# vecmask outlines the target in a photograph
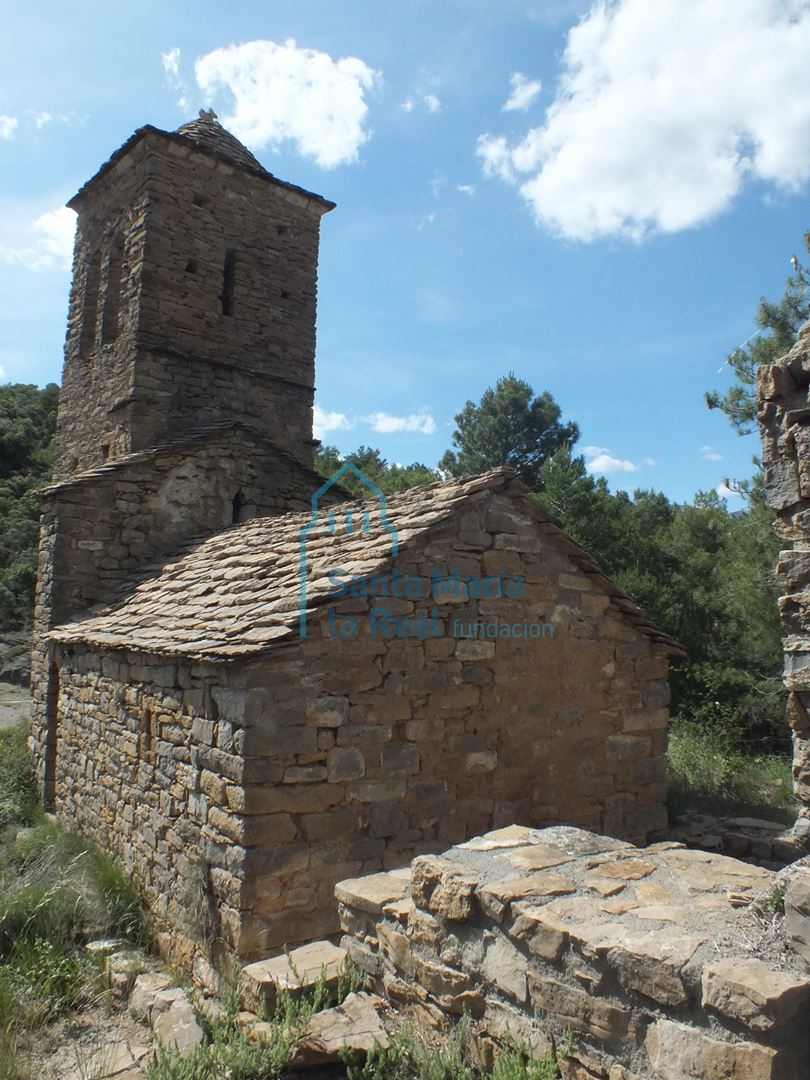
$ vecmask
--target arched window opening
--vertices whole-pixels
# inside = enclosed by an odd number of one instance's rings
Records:
[[[236,493],[232,501],[232,523],[238,523],[241,519],[242,512],[244,505],[244,495],[240,488]]]

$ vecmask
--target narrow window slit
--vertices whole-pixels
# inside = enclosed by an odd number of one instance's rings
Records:
[[[223,289],[221,298],[222,308],[222,314],[226,316],[232,316],[234,307],[235,252],[232,250],[228,250],[225,255],[223,273]]]

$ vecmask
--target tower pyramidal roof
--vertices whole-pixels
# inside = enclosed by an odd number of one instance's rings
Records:
[[[271,175],[251,152],[229,131],[221,124],[213,110],[200,110],[198,118],[182,125],[177,129],[177,133],[193,141],[198,145],[214,153],[220,157],[229,159],[243,166]]]
[[[336,204],[320,195],[299,186],[280,179],[263,166],[251,151],[220,123],[214,110],[200,110],[198,118],[182,125],[174,131],[166,131],[149,124],[142,126],[113,154],[66,204],[78,211],[87,192],[137,145],[143,139],[148,136],[182,143],[191,142],[202,152],[246,170],[279,187],[320,204],[322,213],[333,209]]]

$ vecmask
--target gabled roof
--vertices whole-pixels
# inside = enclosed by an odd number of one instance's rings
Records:
[[[134,584],[120,603],[50,632],[55,641],[206,660],[223,660],[254,655],[295,639],[299,624],[300,531],[311,520],[309,514],[293,513],[256,519],[230,527],[210,538],[186,543],[173,558],[154,568],[154,575]],[[520,509],[535,519],[539,530],[561,549],[610,597],[613,610],[643,634],[666,647],[671,655],[685,655],[683,647],[655,628],[628,596],[603,575],[593,560],[571,540],[515,477],[512,469],[498,469],[477,477],[441,482],[388,498],[388,515],[396,523],[400,555],[459,511],[496,491],[520,501]],[[391,545],[388,533],[335,533],[325,521],[310,530],[307,546],[307,612],[323,609],[334,596],[327,574],[338,566],[349,574],[369,578],[391,566]],[[361,510],[374,502],[354,504]]]
[[[141,141],[150,134],[181,145],[193,143],[198,151],[234,166],[285,190],[317,203],[323,213],[334,209],[336,204],[320,195],[279,179],[261,165],[254,155],[211,114],[201,113],[198,119],[183,125],[175,132],[169,132],[151,125],[142,126],[117,150],[111,156],[68,202],[68,206],[78,211],[87,192]]]

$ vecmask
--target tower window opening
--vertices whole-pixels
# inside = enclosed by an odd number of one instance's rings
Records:
[[[235,265],[236,259],[234,250],[228,250],[225,255],[223,271],[223,287],[221,299],[222,307],[222,314],[226,316],[232,316],[234,312],[234,299]]]
[[[236,493],[232,501],[232,523],[238,523],[241,519],[241,515],[245,501],[243,493],[240,488]]]
[[[196,274],[198,271],[198,264],[196,260],[190,259],[187,263],[185,267],[185,272],[192,275]]]
[[[277,225],[277,234],[282,235],[286,234],[287,230],[287,225]]]
[[[108,255],[106,281],[102,319],[101,342],[105,345],[115,340],[118,334],[119,324],[119,316],[123,255],[123,246],[119,236],[112,244]]]
[[[290,295],[289,291],[281,289],[281,298],[284,299],[289,299]]]

